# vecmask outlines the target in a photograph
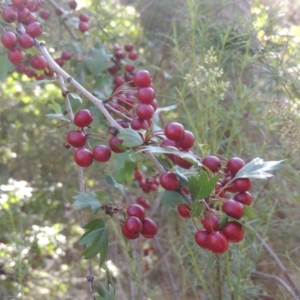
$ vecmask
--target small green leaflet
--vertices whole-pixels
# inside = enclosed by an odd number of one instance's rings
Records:
[[[87,192],[85,193],[80,193],[72,198],[76,199],[75,200],[74,204],[73,202],[73,207],[78,208],[79,208],[82,210],[86,209],[89,207],[91,207],[92,211],[93,214],[97,213],[101,207],[101,204],[97,196],[94,192]]]
[[[188,185],[189,190],[191,195],[194,199],[202,199],[208,197],[212,192],[213,191],[218,180],[218,176],[216,176],[211,179],[208,176],[206,172],[202,171],[197,177],[194,176],[189,178]]]
[[[35,86],[45,83],[45,84],[57,81],[55,80],[37,80],[39,81],[28,82],[24,84],[24,88],[34,87]]]
[[[62,111],[61,107],[58,103],[54,102],[48,106],[55,111],[55,114],[47,114],[46,116],[50,119],[58,119],[69,122],[71,121],[66,117],[64,115]]]
[[[125,197],[125,194],[123,185],[120,184],[116,182],[114,178],[110,175],[104,175],[104,178],[107,183],[111,186],[115,187],[115,188],[119,189],[123,196]]]
[[[224,213],[222,212],[219,219],[219,224],[221,230],[228,222],[228,216]]]
[[[204,205],[198,201],[194,201],[192,205],[191,206],[191,215],[192,219],[194,217],[199,217],[201,214],[204,208]]]
[[[244,208],[244,212],[243,216],[246,217],[248,217],[250,219],[254,219],[256,215],[255,213],[255,209],[254,208],[250,206],[245,205],[243,206]]]
[[[172,191],[163,191],[161,195],[161,201],[163,205],[168,206],[177,206],[177,205],[185,203],[185,202],[180,194],[176,192]]]
[[[241,169],[238,172],[235,176],[234,179],[241,178],[251,178],[266,179],[273,176],[272,174],[268,173],[268,172],[277,170],[283,167],[282,162],[285,160],[277,161],[271,161],[265,162],[261,159],[257,157],[248,163]]]
[[[106,288],[104,284],[100,282],[97,288],[97,291],[100,297],[99,299],[102,300],[114,300],[115,298],[115,289],[111,283],[108,283],[108,288]]]
[[[105,260],[107,255],[108,245],[108,239],[107,230],[105,222],[101,219],[95,219],[90,222],[83,227],[89,230],[85,233],[84,233],[80,240],[80,245],[87,245],[87,248],[83,251],[82,255],[85,259],[89,259],[95,256],[100,252],[100,261],[99,263],[101,267]]]
[[[67,95],[69,95],[71,99],[76,100],[77,100],[81,103],[82,103],[82,99],[81,98],[78,94],[74,93],[70,93]]]
[[[118,139],[119,137],[122,141],[123,140],[122,146],[128,147],[132,147],[139,146],[143,144],[143,140],[139,133],[138,132],[134,130],[129,128],[124,128],[126,129],[122,129],[118,135]]]

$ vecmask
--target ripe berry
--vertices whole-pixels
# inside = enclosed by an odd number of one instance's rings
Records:
[[[136,60],[138,57],[138,52],[133,50],[134,51],[132,51],[128,54],[128,58],[131,60]]]
[[[125,151],[126,150],[122,150],[118,148],[118,145],[121,145],[123,142],[124,141],[120,139],[116,136],[112,136],[110,140],[109,141],[109,146],[112,151],[116,153],[121,153]]]
[[[148,71],[146,70],[141,70],[135,73],[133,78],[133,82],[135,85],[135,86],[140,88],[143,87],[149,87],[152,83],[152,79]]]
[[[177,176],[173,173],[168,171],[161,175],[159,180],[162,187],[166,190],[175,190],[179,189],[180,185],[180,182]]]
[[[188,149],[192,147],[194,145],[195,137],[194,139],[194,134],[191,132],[186,130],[185,129],[183,138],[180,140],[175,142],[176,147],[184,149]]]
[[[130,73],[132,73],[134,70],[134,66],[132,64],[129,64],[125,65],[125,70]]]
[[[195,235],[195,240],[198,245],[202,248],[204,249],[208,249],[209,251],[208,238],[209,234],[208,233],[206,230],[198,230],[196,234]]]
[[[143,173],[139,171],[135,171],[134,173],[134,177],[135,179],[140,181],[143,177]]]
[[[71,9],[75,10],[77,7],[77,2],[73,0],[74,1],[70,1],[69,4],[70,9]]]
[[[182,124],[174,122],[170,123],[165,127],[164,132],[165,135],[169,140],[176,141],[182,140],[184,136],[184,128]]]
[[[221,182],[217,182],[215,188],[215,193],[218,197],[223,198],[226,196],[226,192],[223,188],[223,186]]]
[[[143,129],[147,130],[149,127],[149,125],[147,121],[138,117],[136,117],[132,119],[131,124],[131,128],[135,130],[139,130]]]
[[[206,167],[211,171],[214,173],[218,172],[220,170],[221,166],[221,162],[219,158],[215,156],[207,156],[202,160],[202,164]]]
[[[34,38],[38,37],[39,36],[43,33],[43,28],[41,24],[37,22],[33,22],[29,24],[26,29],[26,33],[33,37]]]
[[[242,204],[232,199],[228,199],[222,206],[222,211],[232,218],[239,219],[243,216],[244,210],[244,208]]]
[[[5,21],[9,23],[11,23],[15,22],[18,18],[18,14],[16,9],[12,7],[8,6],[6,7],[4,7],[2,12],[2,16]]]
[[[75,148],[80,148],[84,146],[86,142],[87,138],[87,137],[82,131],[78,130],[72,130],[74,131],[70,131],[67,136],[67,141],[69,145]]]
[[[88,23],[86,22],[80,21],[79,23],[79,27],[78,27],[81,32],[85,32],[88,31],[89,27]]]
[[[125,81],[124,77],[120,76],[116,76],[113,81],[116,86],[118,87],[124,84],[125,82]]]
[[[81,149],[77,149],[74,154],[74,159],[77,165],[78,165],[81,167],[87,167],[91,165],[93,161],[93,155],[88,149],[82,148]]]
[[[214,253],[219,254],[224,252],[227,251],[228,247],[228,241],[225,235],[222,233],[218,231],[217,232],[213,232],[209,234],[207,240],[208,248]]]
[[[154,109],[155,112],[158,106],[157,101],[155,98],[150,104]]]
[[[213,232],[218,231],[220,226],[219,225],[219,217],[213,214],[209,213],[209,214],[205,216],[205,218],[201,221],[203,226],[206,230],[209,233]]]
[[[47,67],[47,63],[44,57],[40,55],[35,55],[31,57],[30,62],[31,67],[38,70],[43,70]]]
[[[34,40],[30,35],[26,33],[23,33],[18,36],[18,42],[21,47],[25,49],[27,49],[31,48],[34,44]]]
[[[229,242],[233,243],[237,243],[241,241],[244,237],[244,229],[242,225],[236,222],[232,221],[230,221],[222,228],[222,232],[227,238]]]
[[[152,219],[146,218],[142,221],[142,229],[141,234],[146,238],[151,238],[155,236],[158,230],[158,228],[156,224]]]
[[[227,170],[230,172],[232,176],[235,176],[240,169],[245,165],[244,161],[240,158],[236,157],[232,157],[234,158],[229,159],[226,166]]]
[[[26,8],[21,9],[23,10],[18,10],[18,21],[23,23],[27,21],[30,15],[30,11]]]
[[[141,197],[137,197],[136,202],[142,206],[147,209],[151,207],[149,206],[151,206],[149,201],[143,197],[139,196]]]
[[[85,13],[81,13],[79,16],[79,20],[84,22],[88,22],[89,18],[89,15]]]
[[[15,47],[17,43],[17,38],[16,34],[10,31],[7,31],[3,33],[1,37],[1,41],[3,46],[8,49],[11,49]]]
[[[123,225],[124,229],[128,232],[133,236],[138,237],[141,232],[143,228],[143,226],[142,221],[138,218],[134,216],[129,216],[125,221]]]
[[[96,161],[102,162],[106,162],[110,159],[111,155],[111,149],[104,145],[98,145],[93,148],[93,156]]]
[[[89,126],[92,122],[93,120],[93,116],[89,110],[87,109],[82,109],[75,114],[74,119],[73,121],[76,126],[81,127],[85,127]]]
[[[121,50],[116,50],[114,55],[118,60],[123,59],[124,59],[126,55],[124,51],[120,49]]]
[[[236,179],[233,183],[234,183],[234,188],[235,186],[236,191],[240,192],[244,192],[248,191],[251,187],[251,183],[250,179],[246,178],[240,178]]]
[[[12,6],[18,9],[23,9],[25,7],[26,1],[27,0],[12,0],[11,3],[12,1]]]
[[[36,22],[37,18],[35,15],[36,14],[30,13],[29,14],[26,20],[27,21],[23,21],[23,24],[27,26],[30,24],[34,22]]]
[[[232,179],[232,177],[231,176],[227,176],[223,181],[223,183],[222,181],[223,186],[227,192],[236,193],[237,191],[234,184],[234,180],[233,182],[229,183]]]
[[[185,204],[181,204],[177,206],[177,210],[178,212],[181,217],[187,219],[191,217],[190,212],[191,214],[191,209],[189,205]]]
[[[16,64],[17,64],[21,63],[24,59],[24,57],[22,52],[19,48],[16,48],[8,50],[7,56],[11,63]]]
[[[236,194],[235,194],[233,198],[234,200],[243,204],[246,205],[250,206],[252,202],[252,195],[248,192],[240,192]]]
[[[64,60],[60,57],[53,60],[61,67],[64,65]]]
[[[145,217],[145,212],[144,207],[140,206],[142,205],[137,204],[133,204],[128,207],[127,212],[126,212],[128,217],[133,216],[134,216],[140,219],[141,220],[143,220]]]
[[[142,103],[138,105],[136,109],[136,114],[139,118],[147,120],[152,118],[154,112],[154,108],[149,104]]]
[[[133,49],[133,45],[131,44],[126,44],[124,47],[124,49],[128,52],[132,51]]]
[[[39,14],[42,19],[44,20],[48,20],[49,19],[51,14],[50,11],[49,11],[45,9],[44,9],[39,13],[41,14]]]
[[[122,228],[122,232],[125,237],[132,240],[135,239],[137,239],[139,236],[139,234],[133,234],[127,230],[127,229],[123,224]]]
[[[186,169],[190,169],[193,165],[194,164],[190,162],[185,159],[180,157],[181,156],[175,155],[174,154],[173,160],[174,164],[175,164],[181,167],[182,168]],[[192,153],[190,151],[186,150],[180,152],[188,152]]]
[[[140,102],[144,103],[149,104],[154,100],[155,96],[155,91],[150,87],[142,87],[144,88],[140,88],[137,92],[137,98]]]
[[[55,11],[55,13],[59,16],[63,14],[63,12],[61,8],[57,8],[56,6]]]
[[[128,125],[125,120],[116,120],[116,121],[120,126],[124,128],[128,128]]]

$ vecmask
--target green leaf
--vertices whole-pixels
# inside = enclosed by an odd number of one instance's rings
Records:
[[[82,210],[86,209],[90,206],[93,214],[97,213],[101,207],[100,201],[99,200],[97,196],[94,192],[87,192],[85,193],[80,193],[72,198],[76,199],[75,200],[74,204],[73,202],[73,207],[79,208]]]
[[[282,162],[285,160],[277,161],[271,161],[265,162],[261,159],[257,157],[248,163],[241,169],[238,172],[235,176],[234,179],[241,178],[251,178],[266,179],[273,176],[272,174],[268,173],[268,172],[277,170],[283,167]]]
[[[139,133],[138,132],[134,130],[129,128],[124,128],[126,129],[122,129],[118,135],[118,139],[119,138],[123,140],[122,146],[127,147],[132,147],[139,146],[143,144],[143,140]]]
[[[0,58],[0,80],[1,82],[6,80],[8,73],[12,71],[15,67],[8,59],[6,52],[5,54],[1,55]]]
[[[180,182],[180,186],[183,187],[188,185],[188,178],[183,174],[177,171],[175,173],[177,176]]]
[[[107,256],[108,246],[108,238],[107,229],[105,228],[100,239],[99,243],[101,244],[100,253],[99,267],[101,267],[105,261]]]
[[[169,157],[165,156],[161,155],[163,156],[155,156],[155,157],[160,164],[167,169],[171,169],[173,167],[173,163],[171,159]]]
[[[83,228],[88,229],[90,231],[97,229],[102,228],[105,226],[105,222],[101,219],[95,219],[91,221],[90,222],[83,226]]]
[[[178,105],[169,105],[171,106],[157,108],[157,111],[156,109],[155,113],[159,113],[163,111],[170,111],[178,108]]]
[[[81,238],[79,244],[82,245],[91,245],[96,239],[100,237],[103,233],[104,228],[99,228],[101,229],[94,229],[96,230],[86,232]]]
[[[198,199],[202,199],[208,197],[212,192],[213,191],[218,180],[218,176],[216,176],[211,179],[209,177],[207,173],[203,171],[197,176],[199,177],[193,177],[189,178],[189,180],[188,184],[189,190],[193,198]]]
[[[56,114],[47,114],[46,117],[50,119],[58,119],[64,121],[70,122],[70,120],[62,114],[58,114],[60,113]]]
[[[82,99],[78,94],[74,93],[70,93],[68,94],[71,98],[71,100],[77,100],[81,103],[82,103]]]
[[[177,205],[185,203],[184,199],[183,198],[179,193],[172,191],[164,191],[161,195],[161,203],[166,206],[177,206]]]
[[[254,208],[250,206],[244,205],[244,212],[243,216],[248,217],[250,219],[254,219],[256,215],[255,212]]]
[[[55,82],[57,80],[40,80],[38,81],[28,82],[24,84],[24,88],[27,88],[36,86],[44,83],[46,84],[51,82]]]
[[[104,297],[102,298],[107,299],[106,296],[107,298],[108,291],[104,284],[101,282],[99,282],[99,285],[97,287],[97,291],[101,297]]]
[[[224,213],[222,212],[220,216],[219,223],[218,221],[220,228],[221,230],[228,222],[228,216]]]
[[[204,205],[198,201],[195,201],[191,206],[191,217],[199,217],[201,214],[204,208]]]
[[[110,175],[104,175],[104,178],[107,183],[111,186],[115,187],[115,188],[119,189],[123,196],[125,197],[125,194],[123,185],[120,184],[116,182],[114,178]]]
[[[49,103],[49,107],[53,110],[54,110],[56,114],[62,114],[63,112],[61,107],[60,104],[59,104],[55,102],[54,102],[50,104]]]

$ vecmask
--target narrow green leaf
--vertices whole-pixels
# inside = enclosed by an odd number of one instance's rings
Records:
[[[108,236],[106,226],[102,234],[99,242],[101,246],[100,250],[100,254],[99,267],[101,267],[105,261],[107,256],[108,246]]]
[[[49,83],[57,81],[55,80],[37,80],[39,81],[28,82],[24,84],[24,88],[28,88],[36,86],[44,83],[46,84]]]
[[[46,117],[50,119],[57,119],[65,121],[70,122],[70,120],[62,114],[47,114]]]
[[[222,229],[228,222],[228,216],[224,213],[222,212],[220,216],[219,223],[220,229]]]
[[[177,206],[177,205],[185,203],[184,199],[182,197],[179,193],[172,191],[164,191],[161,195],[161,201],[163,205],[168,206]]]
[[[104,175],[104,178],[107,183],[111,186],[115,187],[115,188],[119,189],[123,196],[125,196],[124,188],[123,185],[120,184],[116,182],[114,178],[110,175]]]
[[[81,103],[82,103],[82,99],[78,94],[74,93],[69,93],[70,98],[71,96],[71,100],[74,99],[72,100],[77,100]]]
[[[254,219],[256,215],[255,212],[254,208],[250,206],[244,205],[244,212],[243,216],[244,216],[250,219]]]
[[[198,201],[195,201],[191,206],[191,215],[192,219],[194,217],[199,217],[201,215],[204,208],[204,205]]]
[[[124,128],[126,129],[122,129],[118,135],[118,137],[122,140],[123,140],[122,146],[127,147],[132,147],[139,146],[143,144],[143,140],[139,133],[138,132],[134,130],[129,128]]]
[[[80,208],[81,210],[86,209],[89,207],[91,207],[92,211],[93,214],[97,213],[101,207],[100,201],[99,200],[94,192],[89,192],[85,193],[80,193],[72,198],[76,199],[75,200],[74,204],[73,202],[73,207]]]

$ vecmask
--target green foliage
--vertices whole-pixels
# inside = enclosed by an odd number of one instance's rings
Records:
[[[138,132],[134,130],[129,128],[124,128],[126,129],[122,129],[118,135],[119,138],[124,141],[123,142],[122,145],[125,147],[134,147],[139,146],[143,144],[143,140],[141,136]]]
[[[181,195],[176,192],[172,191],[164,191],[161,195],[161,201],[163,205],[168,206],[177,206],[177,205],[185,203]]]

